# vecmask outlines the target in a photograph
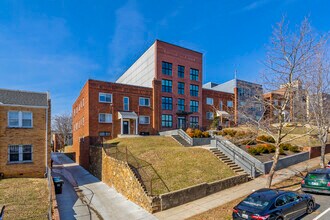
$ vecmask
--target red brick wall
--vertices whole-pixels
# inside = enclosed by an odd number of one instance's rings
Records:
[[[227,107],[227,101],[233,101],[234,97],[234,95],[233,94],[224,92],[207,89],[203,89],[202,106],[202,118],[203,116],[202,122],[202,126],[208,128],[212,122],[212,120],[208,120],[206,117],[206,113],[209,112],[214,112],[214,116],[216,116],[215,110],[214,107],[218,110],[220,110],[220,103],[222,100],[223,104],[223,111],[225,111],[231,114],[233,109]],[[213,105],[207,105],[206,103],[206,99],[208,98],[213,98]]]
[[[105,137],[104,140],[114,138],[121,132],[121,121],[118,117],[118,111],[123,111],[123,96],[129,97],[129,111],[134,111],[137,115],[150,116],[150,124],[145,125],[141,124],[138,124],[138,132],[148,132],[151,134],[156,134],[157,130],[153,127],[154,123],[153,118],[153,94],[151,88],[142,87],[120,84],[93,80],[89,80],[85,85],[76,101],[73,105],[73,148],[76,153],[76,159],[78,163],[84,165],[86,167],[89,162],[89,146],[95,138],[91,141],[89,137],[98,137],[100,132],[104,131],[112,133],[110,137]],[[112,114],[113,123],[99,123],[98,121],[99,113],[108,113]],[[109,103],[99,103],[99,92],[112,94],[112,105]],[[150,107],[139,106],[139,97],[145,97],[150,98]],[[132,135],[135,130],[135,122],[131,119],[130,128]],[[84,118],[84,123],[82,123],[82,118]],[[82,103],[84,99],[84,106]]]
[[[173,110],[161,110],[161,112],[158,119],[161,124],[161,114],[173,114],[173,128],[160,128],[160,130],[169,130],[177,128],[177,99],[180,98],[185,99],[185,110],[189,111],[190,100],[195,100],[199,102],[199,112],[193,114],[190,116],[198,116],[200,125],[202,122],[202,81],[203,77],[202,62],[203,56],[201,53],[170,44],[160,41],[156,41],[156,79],[161,81],[163,79],[167,79],[172,80],[172,93],[166,93],[160,92],[159,96],[160,102],[159,108],[161,108],[161,97],[164,96],[168,97],[172,97],[173,101]],[[162,61],[172,63],[172,76],[162,74]],[[199,69],[199,81],[194,81],[190,80],[190,68]],[[199,97],[194,97],[190,96],[190,84],[199,85]],[[185,95],[179,95],[178,93],[178,82],[185,82]],[[178,65],[185,66],[184,78],[178,78]],[[189,123],[189,117],[188,120]]]
[[[309,150],[310,154],[310,158],[312,158],[319,157],[321,154],[321,147],[310,147]],[[330,144],[327,144],[325,149],[325,153],[327,154],[330,153]]]

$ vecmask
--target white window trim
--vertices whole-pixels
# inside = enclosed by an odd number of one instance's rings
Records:
[[[33,128],[33,112],[29,111],[8,111],[7,116],[7,121],[8,127],[13,128]],[[12,112],[18,112],[18,124],[19,122],[18,126],[11,126],[9,120],[10,122],[9,118],[9,114]],[[23,126],[23,113],[31,113],[31,126]]]
[[[144,97],[139,97],[139,106],[151,107],[150,106],[150,98]],[[149,105],[141,105],[140,102],[141,104],[141,99],[148,99],[149,101]]]
[[[28,163],[33,162],[33,145],[31,144],[24,144],[27,145],[31,146],[31,160],[24,160],[23,162],[23,146],[25,145],[20,145],[10,144],[12,145],[8,145],[8,163],[12,164],[13,163]],[[19,153],[18,151],[19,156],[19,160],[17,161],[10,161],[10,146],[19,146]]]
[[[213,105],[214,103],[214,99],[209,97],[207,97],[206,100],[206,104],[209,105]],[[208,103],[208,100],[211,100],[211,103]]]
[[[113,99],[113,97],[111,93],[101,93],[100,91],[99,96],[99,102],[102,103],[112,103]],[[111,99],[111,101],[109,102],[105,101],[101,101],[100,99],[101,95],[110,95]]]
[[[112,114],[110,113],[99,113],[98,122],[104,124],[102,123],[108,124],[113,122]],[[101,121],[100,120],[100,115],[103,115],[101,114],[108,115],[110,115],[110,120],[111,118],[110,122],[104,121],[105,122]],[[105,117],[106,120],[106,115]]]
[[[139,115],[139,124],[150,124],[150,120],[150,116],[141,115],[140,117]],[[144,117],[149,118],[148,122],[149,121],[148,123],[141,123],[141,117]]]
[[[130,107],[129,109],[129,104],[130,102],[129,97],[125,96],[123,98],[123,109],[124,111],[129,111]],[[126,97],[128,101],[127,105],[128,109],[126,110],[125,107],[125,99]]]
[[[223,111],[223,101],[221,100],[219,105],[220,109],[220,111]]]

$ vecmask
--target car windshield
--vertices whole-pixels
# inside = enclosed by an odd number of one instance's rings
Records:
[[[310,173],[305,177],[311,180],[326,180],[330,179],[329,176],[329,174],[319,173]]]
[[[261,210],[265,208],[269,203],[269,200],[266,200],[266,198],[262,198],[261,196],[250,196],[248,197],[244,200],[243,200],[241,204],[246,206],[255,208]]]

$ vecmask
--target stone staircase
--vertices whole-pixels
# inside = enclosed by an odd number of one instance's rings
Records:
[[[241,167],[236,164],[228,157],[224,154],[217,148],[210,148],[209,150],[220,160],[231,168],[235,173],[239,175],[243,174],[247,174]],[[252,176],[251,178],[249,174],[249,179],[252,179]]]
[[[181,145],[185,147],[190,147],[191,145],[179,135],[171,135],[174,140]]]
[[[144,183],[140,174],[136,168],[134,166],[130,165],[129,166],[129,167],[133,173],[138,182],[140,183],[141,187],[148,196],[149,194],[149,193]]]

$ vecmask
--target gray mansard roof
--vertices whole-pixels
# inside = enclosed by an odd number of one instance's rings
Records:
[[[48,94],[46,93],[33,92],[25,91],[14,90],[0,89],[0,106],[1,104],[8,105],[15,105],[34,106],[47,107],[48,105]]]

